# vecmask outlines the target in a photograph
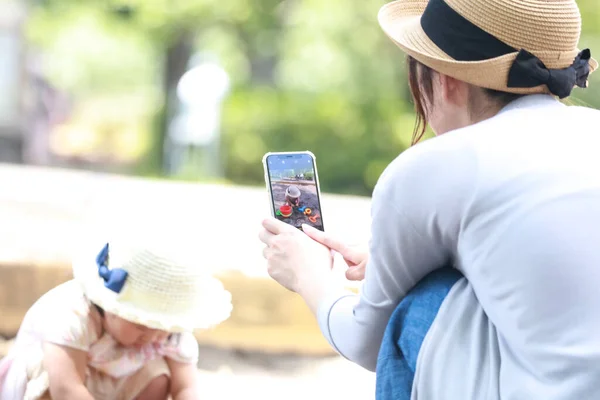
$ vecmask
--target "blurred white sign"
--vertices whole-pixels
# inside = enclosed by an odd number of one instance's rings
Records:
[[[177,94],[182,106],[181,112],[174,118],[170,136],[175,142],[183,144],[202,146],[210,144],[219,133],[221,113],[221,104],[230,88],[230,79],[225,70],[215,63],[203,63],[187,71],[180,80],[177,87]]]
[[[20,111],[21,68],[21,55],[20,42],[16,32],[9,30],[0,30],[0,108],[0,126],[9,126],[14,127],[19,123]]]

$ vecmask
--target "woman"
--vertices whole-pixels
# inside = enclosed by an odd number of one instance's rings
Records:
[[[600,399],[600,247],[598,243],[600,222],[600,111],[563,105],[557,98],[567,98],[575,87],[586,87],[588,75],[598,66],[588,50],[577,49],[582,22],[575,0],[400,0],[383,6],[378,17],[383,30],[409,57],[410,82],[419,118],[415,142],[421,137],[428,123],[438,136],[403,152],[381,175],[372,197],[372,237],[368,254],[347,247],[321,232],[306,228],[305,234],[274,219],[265,220],[261,234],[270,275],[285,287],[300,294],[317,317],[324,336],[340,354],[372,371],[377,370],[377,396],[383,399],[537,399],[552,400]],[[347,274],[359,278],[364,270],[364,283],[360,296],[345,292],[332,277],[330,248],[342,254],[351,266]]]

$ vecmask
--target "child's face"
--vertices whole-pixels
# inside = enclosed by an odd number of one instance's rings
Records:
[[[105,328],[112,337],[123,346],[132,346],[141,347],[148,344],[155,343],[160,343],[167,339],[169,333],[164,331],[153,329],[137,324],[130,322],[115,315],[107,312],[105,315]]]

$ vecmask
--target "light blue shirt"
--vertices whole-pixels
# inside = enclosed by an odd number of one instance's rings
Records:
[[[373,371],[388,318],[402,298],[422,278],[435,269],[452,263],[469,279],[456,285],[447,297],[420,351],[412,399],[440,400],[445,399],[569,400],[600,399],[600,111],[564,105],[548,95],[531,95],[513,102],[492,119],[426,141],[404,152],[384,171],[373,194],[370,258],[360,296],[342,293],[321,303],[317,317],[323,334],[341,355]]]

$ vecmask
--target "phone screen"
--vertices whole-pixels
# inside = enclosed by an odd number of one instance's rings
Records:
[[[266,165],[274,212],[276,218],[300,229],[304,223],[320,230],[324,230],[321,208],[320,195],[317,180],[314,159],[311,155],[303,153],[296,154],[277,154],[269,155],[266,160]]]

